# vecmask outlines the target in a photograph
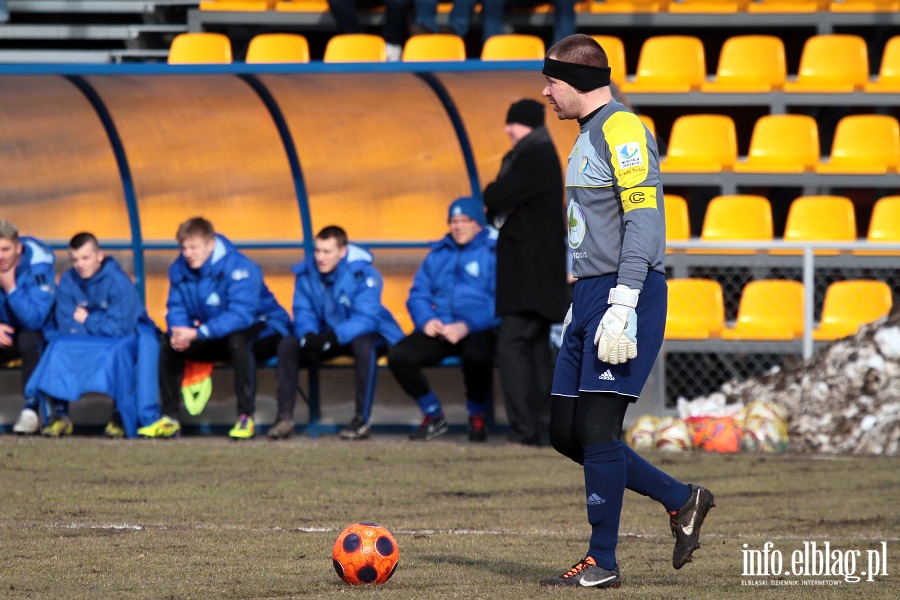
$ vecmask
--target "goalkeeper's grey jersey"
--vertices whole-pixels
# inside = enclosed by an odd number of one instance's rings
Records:
[[[568,160],[566,175],[566,189],[569,245],[572,259],[572,271],[576,279],[618,273],[617,282],[640,291],[649,269],[664,273],[665,243],[664,199],[660,177],[658,148],[655,140],[638,117],[617,101],[612,100],[580,128],[580,133]]]

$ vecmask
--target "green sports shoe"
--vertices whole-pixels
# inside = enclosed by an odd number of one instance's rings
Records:
[[[120,439],[125,437],[125,432],[121,424],[114,421],[110,421],[105,427],[104,432],[104,437],[112,439]]]
[[[139,428],[137,432],[139,436],[154,438],[166,438],[177,437],[181,430],[180,423],[174,418],[168,416],[164,416],[152,424],[144,427]]]
[[[229,437],[236,440],[251,439],[255,436],[255,424],[252,416],[244,414],[239,419],[233,428],[229,432]]]
[[[55,417],[50,423],[41,430],[42,435],[46,437],[51,437],[58,438],[72,435],[73,431],[73,422],[67,417]]]

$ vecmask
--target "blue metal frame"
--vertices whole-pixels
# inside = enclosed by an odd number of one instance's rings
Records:
[[[129,218],[131,233],[131,247],[133,255],[135,278],[135,284],[142,301],[146,301],[145,274],[140,216],[132,177],[126,153],[120,136],[110,113],[103,101],[92,86],[83,77],[76,75],[67,75],[66,79],[78,89],[90,103],[100,119],[111,145],[119,172]]]
[[[313,237],[311,217],[309,206],[308,197],[298,152],[285,117],[279,105],[269,90],[253,75],[243,74],[239,77],[248,84],[257,94],[266,107],[277,128],[286,152],[292,175],[301,222],[304,249],[307,256],[313,255]]]

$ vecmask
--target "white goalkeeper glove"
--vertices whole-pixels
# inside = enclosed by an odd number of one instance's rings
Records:
[[[564,346],[565,334],[566,330],[572,320],[572,305],[571,302],[563,322],[560,337],[560,347]]]
[[[609,299],[610,306],[602,319],[595,335],[594,342],[597,346],[597,355],[599,360],[613,364],[623,363],[637,356],[637,345],[636,340],[637,318],[635,310],[640,291],[632,289],[624,285],[620,284],[610,290]]]

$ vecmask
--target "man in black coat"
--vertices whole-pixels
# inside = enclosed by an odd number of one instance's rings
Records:
[[[489,216],[499,228],[496,311],[501,320],[497,346],[498,367],[505,398],[506,413],[510,424],[509,441],[516,443],[540,446],[549,445],[550,394],[553,372],[549,341],[550,326],[563,320],[568,306],[566,274],[566,229],[563,204],[564,182],[558,155],[544,123],[544,105],[536,101],[525,99],[511,104],[505,130],[514,146],[504,157],[496,180],[485,188],[483,197]]]

